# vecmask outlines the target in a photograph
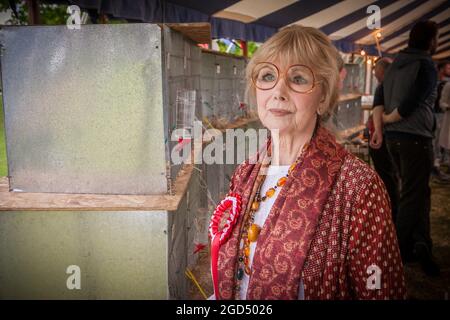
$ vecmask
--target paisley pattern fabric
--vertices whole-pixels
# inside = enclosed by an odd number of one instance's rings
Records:
[[[305,299],[401,299],[406,297],[403,269],[391,215],[389,201],[383,184],[378,176],[371,168],[344,149],[325,128],[319,127],[302,160],[291,173],[277,198],[261,231],[254,256],[246,299],[297,299],[301,280],[303,284]],[[219,294],[220,299],[237,299],[239,295],[236,276],[240,237],[243,219],[242,214],[234,228],[230,239],[220,248],[218,264]],[[260,163],[253,164],[247,160],[236,169],[230,183],[230,192],[241,194],[243,210],[252,203],[251,194],[261,167]]]

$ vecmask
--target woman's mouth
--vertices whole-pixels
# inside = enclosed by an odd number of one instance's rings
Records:
[[[273,115],[278,116],[284,116],[290,114],[292,114],[293,113],[284,109],[274,108],[267,110],[273,114]]]

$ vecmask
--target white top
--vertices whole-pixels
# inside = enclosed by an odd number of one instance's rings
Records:
[[[278,166],[270,165],[267,170],[267,174],[266,178],[263,183],[260,193],[262,197],[266,192],[270,188],[274,187],[279,179],[287,174],[290,166]],[[263,228],[264,224],[275,201],[281,189],[282,188],[278,187],[274,196],[268,198],[264,201],[260,202],[259,209],[255,213],[254,219],[254,223]],[[241,281],[240,288],[240,299],[245,301],[249,282],[249,277],[244,271],[244,275]],[[251,266],[256,248],[257,242],[251,242],[250,247],[249,266]]]

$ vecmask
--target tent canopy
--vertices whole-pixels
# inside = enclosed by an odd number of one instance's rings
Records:
[[[434,58],[439,59],[450,57],[450,0],[380,0],[376,1],[360,0],[323,0],[319,1],[307,0],[168,0],[76,0],[62,1],[53,1],[54,2],[75,4],[85,9],[90,9],[117,17],[136,21],[174,23],[199,22],[210,22],[213,38],[229,38],[263,42],[280,28],[293,24],[312,26],[318,28],[330,37],[338,48],[344,52],[353,52],[363,49],[370,54],[377,54],[375,32],[367,27],[367,21],[372,12],[368,12],[368,6],[373,5],[380,7],[381,48],[384,53],[394,53],[407,46],[408,32],[418,20],[433,20],[439,24],[439,46]]]

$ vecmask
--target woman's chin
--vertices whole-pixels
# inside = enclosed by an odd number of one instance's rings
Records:
[[[261,121],[265,127],[271,130],[273,129],[277,129],[281,130],[287,128],[291,123],[291,119],[287,119],[287,117],[279,117],[268,115],[262,119],[261,120]]]
[[[273,121],[264,126],[271,131],[277,131],[280,133],[284,132],[289,131],[289,125],[287,124],[274,123]]]

